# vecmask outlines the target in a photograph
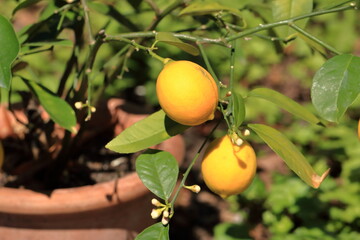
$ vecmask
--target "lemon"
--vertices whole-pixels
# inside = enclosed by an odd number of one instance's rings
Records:
[[[166,64],[158,76],[156,84],[156,91],[160,106],[169,117],[180,124],[191,126],[199,125],[214,118],[214,113],[216,109],[218,101],[218,89],[216,84],[209,72],[197,64],[192,62],[183,60],[184,61],[172,61]]]
[[[210,143],[205,152],[201,166],[201,170],[205,183],[209,188],[210,190],[224,198],[243,192],[251,184],[256,172],[256,156],[252,147],[245,141],[239,146],[233,144],[229,136],[227,135],[217,139]]]

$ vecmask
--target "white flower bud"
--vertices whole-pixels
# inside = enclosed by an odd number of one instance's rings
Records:
[[[244,142],[241,138],[237,138],[235,142],[235,143],[237,146],[241,146],[243,143]]]
[[[155,207],[160,207],[164,205],[156,199],[154,197],[151,201],[152,205],[157,206]]]
[[[186,188],[195,193],[199,193],[201,191],[201,187],[198,185],[193,185],[189,186],[183,186]]]
[[[168,209],[165,209],[163,213],[163,217],[168,218],[169,217],[169,213]]]
[[[249,136],[250,134],[250,130],[249,129],[245,129],[242,131],[242,135],[245,136]]]
[[[157,208],[159,209],[152,209],[151,215],[152,219],[156,219],[160,217],[163,211],[163,209],[161,208]]]
[[[169,222],[169,218],[163,216],[161,221],[163,225],[167,225]]]
[[[83,103],[79,101],[80,102],[76,102],[74,105],[76,109],[81,109],[83,105]]]

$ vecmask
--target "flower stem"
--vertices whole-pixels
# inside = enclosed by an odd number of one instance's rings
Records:
[[[179,186],[176,191],[170,203],[171,204],[171,208],[174,209],[174,204],[179,194],[181,189],[185,186],[185,182],[192,168],[199,157],[201,152],[212,135],[221,122],[221,121],[222,120],[218,121],[212,130],[203,142],[199,149],[198,150],[184,174]]]

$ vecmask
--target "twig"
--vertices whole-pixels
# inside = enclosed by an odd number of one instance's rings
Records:
[[[185,183],[186,180],[192,168],[199,157],[201,152],[205,146],[208,140],[209,140],[213,133],[221,123],[221,120],[219,120],[216,124],[212,130],[203,142],[196,154],[192,160],[184,174],[179,186],[176,191],[173,198],[172,199],[170,204],[172,209],[174,208],[174,204],[179,194],[181,189],[184,187]]]
[[[88,32],[88,37],[90,45],[93,45],[95,42],[94,37],[92,35],[92,30],[90,22],[89,13],[89,9],[87,5],[86,0],[81,0],[81,3],[83,7],[85,20],[85,24],[87,28]]]
[[[237,39],[249,36],[262,31],[280,26],[289,25],[289,24],[303,19],[321,15],[354,9],[358,9],[357,8],[356,4],[351,3],[350,5],[326,10],[322,10],[303,15],[272,23],[266,24],[261,24],[256,27],[248,29],[239,33],[234,34],[228,37],[222,38],[210,38],[195,36],[190,35],[186,34],[173,33],[173,36],[183,40],[191,41],[201,43],[209,43],[221,45],[227,47],[231,47],[230,41]],[[109,36],[105,39],[108,41],[118,41],[124,38],[134,39],[137,38],[151,38],[156,36],[156,31],[145,31],[143,32],[126,33],[113,36]]]
[[[323,46],[332,52],[338,55],[339,55],[342,53],[336,50],[336,49],[329,45],[312,35],[296,25],[290,21],[289,26],[295,30],[300,33],[317,43],[322,46]]]

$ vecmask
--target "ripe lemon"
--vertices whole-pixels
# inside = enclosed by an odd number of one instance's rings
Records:
[[[205,182],[209,189],[223,198],[227,198],[228,196],[238,194],[244,191],[249,186],[253,179],[256,172],[256,156],[252,147],[246,142],[245,142],[240,146],[233,144],[229,136],[227,135],[217,139],[210,143],[205,152],[201,167],[201,171]]]
[[[156,91],[160,105],[168,116],[175,121],[184,125],[193,126],[199,125],[206,121],[214,118],[214,113],[216,109],[218,101],[218,88],[212,76],[203,68],[198,64],[188,61],[171,61],[164,66],[157,79],[156,86]]]

